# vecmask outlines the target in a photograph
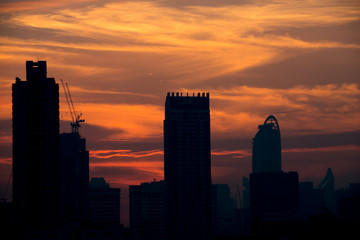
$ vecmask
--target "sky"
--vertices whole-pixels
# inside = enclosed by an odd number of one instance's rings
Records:
[[[336,188],[345,187],[352,182],[360,182],[360,2],[347,0],[289,0],[285,1],[215,0],[154,0],[150,1],[82,0],[22,0],[18,1],[2,0],[0,6],[0,191],[4,193],[11,171],[12,158],[11,153],[12,136],[11,129],[11,86],[16,77],[26,78],[25,61],[47,61],[48,77],[54,77],[59,84],[61,79],[67,82],[77,109],[82,112],[85,122],[79,131],[87,141],[87,147],[90,152],[90,177],[103,177],[114,187],[122,187],[121,223],[128,224],[128,185],[163,179],[163,127],[165,98],[167,92],[197,93],[210,92],[212,162],[212,183],[228,183],[234,192],[236,185],[242,186],[242,177],[251,173],[251,146],[259,124],[263,124],[268,115],[273,114],[279,122],[282,140],[282,167],[284,171],[298,171],[300,181],[313,181],[316,186],[325,175],[327,168],[333,168]],[[62,88],[60,88],[60,106],[61,132],[70,132],[70,115]],[[6,196],[11,200],[11,185]]]

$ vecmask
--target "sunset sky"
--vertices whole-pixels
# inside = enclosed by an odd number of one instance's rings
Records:
[[[268,115],[272,114],[278,119],[282,137],[282,163],[284,171],[298,171],[300,181],[312,181],[317,185],[330,166],[333,170],[336,188],[345,187],[351,182],[360,182],[360,1],[334,0],[288,0],[284,1],[216,0],[154,0],[150,1],[82,0],[51,0],[19,1],[1,0],[0,8],[0,193],[4,190],[11,171],[12,156],[11,109],[11,86],[17,76],[25,80],[25,61],[47,60],[48,77],[54,77],[59,84],[61,78],[68,83],[74,101],[86,121],[80,129],[81,135],[87,139],[87,147],[90,152],[90,177],[103,176],[112,187],[122,187],[122,223],[127,224],[128,185],[163,179],[163,128],[165,96],[167,92],[197,93],[210,92],[212,149],[212,183],[228,183],[234,191],[236,184],[242,185],[242,176],[248,176],[251,171],[251,147],[258,125],[263,123]],[[60,112],[61,132],[70,132],[70,117],[64,94],[61,87]]]

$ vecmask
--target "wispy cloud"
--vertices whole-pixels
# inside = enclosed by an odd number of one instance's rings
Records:
[[[360,151],[360,146],[350,145],[345,145],[343,146],[335,146],[325,147],[307,148],[302,148],[284,149],[281,151],[284,153],[293,153],[316,152],[323,152],[342,151]]]
[[[91,2],[93,1],[91,0],[64,0],[60,1],[38,0],[31,1],[27,0],[24,0],[16,1],[17,0],[9,2],[4,2],[0,3],[0,13],[9,13],[25,11],[32,10],[37,10],[41,9],[42,10],[46,9],[57,8],[65,6],[69,7],[69,5],[73,5],[78,3]]]
[[[342,48],[359,49],[360,45],[356,43],[344,43],[331,40],[310,42],[293,35],[269,33],[274,29],[288,27],[302,28],[300,27],[336,25],[359,20],[359,6],[353,2],[345,4],[335,1],[305,1],[267,2],[257,1],[251,4],[214,6],[190,6],[179,8],[163,5],[159,2],[139,1],[111,2],[102,5],[91,5],[75,8],[66,7],[48,12],[34,11],[24,11],[4,20],[3,24],[27,29],[49,31],[46,37],[41,33],[32,35],[31,42],[28,38],[12,37],[1,37],[0,42],[8,49],[6,57],[15,57],[18,49],[29,54],[38,48],[48,56],[57,55],[63,56],[63,60],[54,58],[55,64],[62,63],[72,57],[65,54],[73,54],[77,51],[85,51],[90,55],[96,56],[103,52],[117,52],[150,53],[172,57],[163,63],[167,66],[161,70],[172,72],[172,80],[184,81],[184,76],[190,81],[201,81],[218,76],[244,70],[251,67],[282,60],[292,55],[289,50],[299,50],[329,48]],[[138,59],[137,64],[142,64],[142,60]],[[82,41],[76,41],[80,36]]]
[[[309,129],[330,133],[353,131],[358,129],[357,123],[352,120],[360,117],[360,113],[354,109],[360,109],[360,90],[358,84],[344,84],[340,85],[332,84],[311,87],[299,86],[284,89],[272,88],[263,88],[244,86],[225,89],[204,89],[210,92],[211,102],[212,107],[211,112],[213,133],[217,136],[220,134],[241,135],[253,136],[258,125],[263,123],[267,115],[273,114],[279,119],[281,130],[287,134],[299,134],[299,130],[303,129],[308,131]],[[181,89],[181,91],[187,92],[192,90],[186,89]],[[196,89],[192,91],[202,91]],[[291,130],[297,130],[297,132]]]
[[[137,158],[141,158],[150,156],[155,155],[163,155],[163,151],[158,149],[153,150],[136,152],[131,150],[125,149],[121,149],[123,150],[91,150],[90,153],[90,157],[103,158],[105,159],[115,157],[124,157]]]
[[[75,92],[93,94],[105,94],[122,95],[129,95],[145,97],[154,98],[158,98],[158,96],[156,96],[153,94],[149,94],[130,92],[120,91],[102,90],[96,90],[86,89],[78,87],[74,86],[76,87],[71,87],[71,92]]]

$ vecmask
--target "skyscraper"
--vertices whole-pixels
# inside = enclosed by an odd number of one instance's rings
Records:
[[[176,95],[168,93],[166,99],[165,107],[164,138],[165,183],[168,217],[168,225],[170,239],[208,239],[210,235],[211,221],[211,169],[210,146],[210,123],[209,94],[201,93],[203,95],[183,96],[176,92]]]
[[[259,216],[281,216],[294,214],[298,209],[298,172],[290,172],[286,173],[281,171],[281,142],[279,125],[276,119],[273,115],[268,116],[263,125],[259,125],[259,130],[253,140],[253,148],[252,165],[253,171],[250,175],[250,209],[253,214]]]
[[[65,222],[82,222],[88,219],[88,197],[89,175],[89,151],[86,150],[86,140],[80,136],[78,132],[73,132],[71,133],[60,133],[60,150],[62,185],[61,183],[62,189],[63,215]]]
[[[33,228],[50,228],[56,226],[59,220],[60,200],[60,175],[59,152],[59,87],[54,78],[47,78],[46,61],[40,61],[38,62],[26,61],[26,82],[16,77],[16,82],[12,85],[13,115],[12,123],[13,125],[13,194],[14,214],[15,222],[19,225],[27,226]]]
[[[272,115],[268,116],[263,125],[259,125],[258,128],[259,130],[253,140],[252,161],[252,167],[253,173],[262,172],[281,172],[281,141],[279,125],[276,118]]]

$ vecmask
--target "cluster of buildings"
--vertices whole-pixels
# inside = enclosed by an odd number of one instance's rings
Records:
[[[59,86],[53,78],[47,78],[45,61],[36,62],[28,61],[26,65],[26,81],[17,78],[13,86],[13,199],[10,221],[4,224],[8,226],[6,234],[24,239],[165,239],[173,240],[212,239],[244,239],[255,237],[294,238],[294,236],[305,236],[315,229],[323,235],[322,229],[331,226],[338,226],[340,218],[345,224],[359,222],[359,184],[352,184],[348,190],[343,190],[335,195],[333,175],[330,168],[323,180],[316,189],[311,182],[299,182],[298,172],[283,172],[281,166],[281,138],[279,125],[276,118],[271,115],[266,119],[253,140],[252,171],[249,177],[243,180],[243,200],[237,208],[235,200],[231,198],[229,186],[225,184],[212,184],[211,175],[210,119],[209,92],[190,96],[177,93],[167,93],[165,105],[164,136],[164,180],[129,186],[130,212],[130,229],[125,229],[120,224],[120,189],[110,187],[103,178],[92,178],[89,183],[89,153],[86,149],[85,139],[76,131],[69,133],[59,133]]]
[[[12,204],[6,207],[12,209],[7,212],[8,221],[1,222],[7,230],[8,238],[25,239],[67,239],[71,237],[77,239],[86,233],[95,226],[111,226],[120,224],[120,189],[110,188],[103,178],[93,178],[89,183],[89,153],[86,147],[86,141],[79,134],[75,127],[71,133],[59,133],[59,87],[54,78],[47,78],[46,61],[33,62],[29,60],[26,64],[26,82],[16,77],[16,82],[12,85],[13,113],[12,125],[13,129],[13,164],[12,175],[13,191]],[[80,228],[85,230],[80,233]]]

